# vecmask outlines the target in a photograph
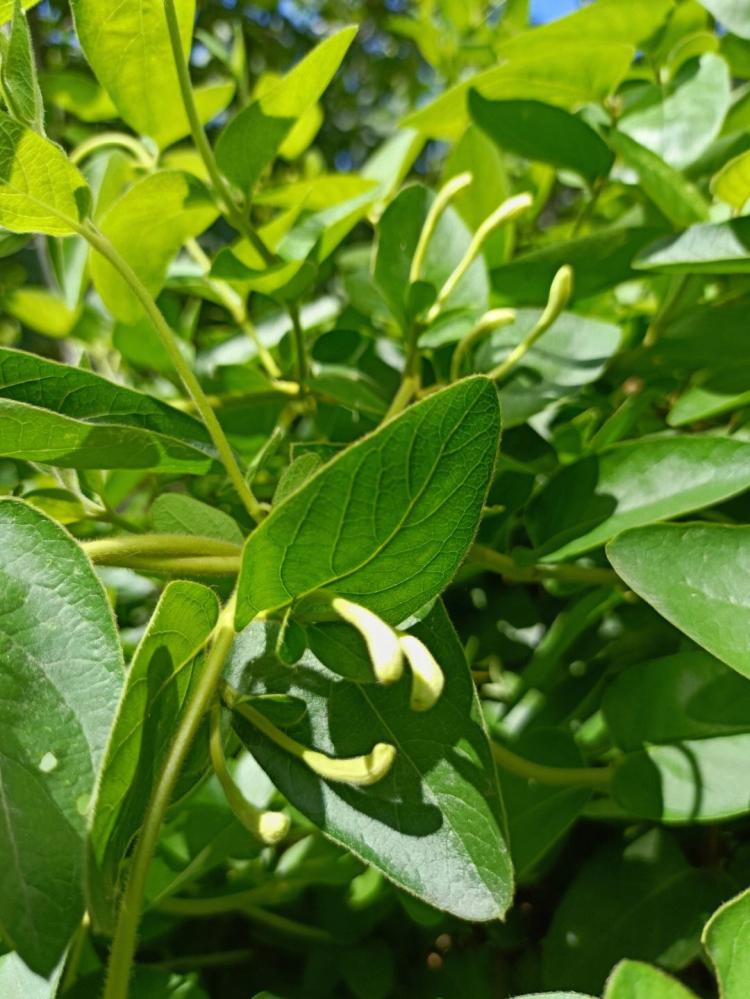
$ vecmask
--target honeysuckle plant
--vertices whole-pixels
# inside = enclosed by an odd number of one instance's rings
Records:
[[[11,999],[243,996],[515,996],[682,999],[750,994],[748,859],[750,728],[748,279],[750,12],[728,0],[599,0],[560,20],[530,29],[525,3],[419,4],[384,19],[387,30],[433,70],[428,91],[405,116],[397,73],[387,101],[389,134],[349,172],[328,168],[317,145],[332,85],[357,51],[357,24],[345,25],[323,3],[304,57],[264,73],[244,42],[253,10],[197,11],[194,0],[70,0],[69,6],[0,0],[0,997]]]

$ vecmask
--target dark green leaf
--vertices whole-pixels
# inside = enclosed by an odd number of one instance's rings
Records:
[[[499,437],[500,419],[495,386],[485,378],[470,378],[427,398],[335,458],[269,514],[246,543],[238,588],[237,626],[244,627],[261,611],[281,608],[309,592],[326,587],[365,605],[396,625],[438,595],[455,573],[473,539],[494,466]]]
[[[151,508],[151,519],[156,531],[168,534],[185,534],[214,538],[242,545],[244,538],[242,532],[234,519],[221,510],[181,493],[169,493],[158,496]]]
[[[0,830],[4,870],[0,917],[3,934],[34,973],[48,976],[60,960],[83,914],[82,884],[85,818],[105,749],[122,682],[122,658],[112,613],[103,589],[82,551],[62,528],[24,503],[7,499],[0,502],[0,541],[4,558],[0,574],[0,758],[0,800],[5,818]]]

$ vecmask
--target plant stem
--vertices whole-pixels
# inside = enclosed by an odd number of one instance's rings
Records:
[[[241,556],[215,556],[179,557],[137,556],[133,555],[101,560],[97,559],[92,560],[105,565],[111,565],[130,569],[141,574],[175,577],[232,577],[239,573],[241,566]]]
[[[151,534],[139,534],[98,539],[83,542],[82,546],[93,561],[106,564],[118,564],[122,557],[153,555],[171,557],[195,557],[203,555],[224,557],[229,556],[239,557],[242,549],[237,544],[208,537],[189,535]]]
[[[409,283],[414,284],[419,279],[427,249],[440,219],[447,206],[453,198],[472,182],[474,176],[469,172],[465,172],[451,178],[440,190],[433,201],[429,209],[419,237],[410,268]]]
[[[290,303],[288,306],[288,312],[292,325],[295,347],[297,371],[297,379],[302,393],[305,393],[308,379],[308,367],[305,340],[298,305]]]
[[[516,310],[499,308],[490,311],[484,314],[468,333],[463,336],[457,345],[451,360],[450,377],[451,382],[455,381],[460,377],[463,360],[468,352],[476,343],[490,332],[505,325],[512,323],[516,317]]]
[[[89,155],[99,149],[111,146],[117,146],[127,149],[132,152],[141,166],[149,170],[153,170],[155,163],[154,159],[142,143],[127,133],[113,132],[103,132],[84,141],[72,151],[69,158],[74,165],[78,165]]]
[[[261,256],[266,264],[275,263],[275,257],[242,214],[235,201],[229,186],[220,171],[200,120],[195,102],[186,55],[183,49],[178,19],[174,0],[164,0],[164,6],[171,47],[185,112],[188,120],[193,141],[209,175],[213,189],[223,204],[224,214],[228,220],[252,245]]]
[[[164,818],[170,803],[178,777],[201,722],[217,690],[226,658],[234,638],[234,619],[235,599],[233,595],[222,610],[214,632],[214,638],[195,692],[178,726],[158,783],[154,788],[136,844],[132,858],[129,878],[123,895],[108,966],[104,999],[127,999],[132,965],[136,948],[138,922],[143,905],[147,876],[157,845]]]
[[[152,296],[133,270],[107,238],[90,223],[86,223],[78,228],[80,234],[105,258],[127,283],[146,313],[205,425],[233,484],[248,513],[256,522],[262,519],[263,511],[246,482],[230,445],[218,420],[197,378],[181,353],[174,335]]]
[[[521,566],[516,564],[511,557],[501,554],[486,546],[476,543],[469,551],[467,561],[482,568],[497,573],[512,582],[538,582],[551,579],[568,582],[588,583],[594,585],[621,585],[618,577],[614,571],[603,568],[561,564],[557,565],[538,564],[529,566]]]
[[[569,768],[553,767],[536,763],[523,758],[493,740],[491,746],[493,756],[497,764],[503,769],[520,777],[543,784],[557,786],[578,786],[605,789],[610,785],[615,771],[614,766]]]

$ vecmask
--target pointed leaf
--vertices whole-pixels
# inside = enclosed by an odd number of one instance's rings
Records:
[[[246,542],[238,587],[237,625],[244,628],[260,611],[280,608],[311,591],[327,587],[364,605],[396,625],[440,593],[454,575],[474,537],[493,470],[498,446],[500,419],[496,391],[489,379],[470,378],[432,395],[336,457],[271,512]]]
[[[617,965],[608,979],[603,999],[697,999],[694,993],[685,987],[682,983],[658,969],[639,961],[624,960]]]
[[[54,999],[62,972],[62,963],[47,977],[38,976],[28,968],[17,954],[9,953],[0,956],[0,994],[6,999]]]
[[[82,550],[61,527],[21,501],[6,499],[0,502],[0,545],[4,555],[0,572],[0,787],[0,852],[4,858],[0,896],[0,927],[28,967],[39,975],[48,976],[59,962],[83,914],[82,880],[85,816],[104,752],[122,682],[123,664],[113,616],[102,587]]]
[[[746,891],[723,905],[712,916],[705,927],[702,940],[705,948],[716,971],[722,999],[745,999],[750,981],[750,891]]]
[[[6,106],[15,120],[39,133],[44,135],[44,108],[38,81],[30,30],[20,0],[15,0],[15,5],[10,34],[0,65],[0,90],[4,95]]]
[[[722,222],[693,226],[679,235],[662,240],[647,247],[636,257],[633,266],[642,270],[650,270],[680,274],[702,273],[713,274],[750,273],[750,217],[746,216]]]

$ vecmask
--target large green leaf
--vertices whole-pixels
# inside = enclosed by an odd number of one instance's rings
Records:
[[[750,273],[750,217],[742,217],[722,222],[693,226],[677,236],[667,238],[644,249],[634,261],[634,267],[645,270],[654,270],[678,274],[702,273],[715,274]]]
[[[103,4],[98,0],[71,0],[77,34],[86,57],[98,79],[113,101],[120,115],[136,132],[151,137],[161,144],[166,136],[173,138],[175,131],[175,119],[186,119],[170,43],[163,0],[122,0],[115,4]],[[175,0],[183,49],[189,53],[195,12],[195,0]],[[187,127],[179,131],[184,135],[189,131]]]
[[[292,669],[275,659],[273,625],[257,621],[237,638],[229,666],[229,680],[246,693],[283,692],[305,702],[306,714],[288,733],[304,744],[338,757],[367,753],[378,740],[397,746],[396,760],[386,778],[367,788],[324,781],[238,716],[236,726],[243,741],[289,801],[330,836],[420,899],[465,919],[484,920],[502,917],[512,896],[512,869],[503,831],[503,813],[499,789],[476,696],[460,645],[441,604],[410,631],[425,642],[439,661],[447,680],[441,698],[427,713],[410,710],[408,679],[392,685],[356,682],[348,676],[369,676],[371,669],[363,643],[353,630],[341,625],[322,625],[308,631],[310,647]]]
[[[607,982],[603,999],[697,999],[694,993],[688,989],[680,982],[656,968],[638,961],[624,960],[615,967]]]
[[[454,575],[473,539],[496,461],[501,417],[494,385],[484,377],[473,377],[428,397],[333,459],[274,510],[251,535],[245,547],[238,588],[237,626],[244,627],[261,611],[281,608],[313,590],[328,588],[365,605],[396,625],[438,595]]]
[[[746,891],[723,905],[714,913],[704,929],[703,944],[715,969],[720,988],[721,999],[745,999],[750,981],[750,891]]]
[[[7,499],[0,502],[0,544],[4,555],[0,575],[0,802],[0,847],[4,858],[0,902],[0,925],[5,936],[33,972],[48,976],[58,964],[83,914],[82,879],[84,852],[85,816],[105,749],[122,682],[122,658],[112,613],[103,589],[81,549],[61,527],[22,502]]]
[[[112,204],[100,220],[100,229],[130,265],[151,294],[156,297],[165,283],[168,266],[185,241],[200,234],[217,218],[218,210],[205,187],[191,175],[176,171],[160,171],[142,178]],[[96,288],[110,312],[121,321],[133,323],[143,315],[142,307],[126,282],[104,257],[94,252],[91,261],[91,275]]]
[[[471,117],[499,147],[530,160],[550,163],[556,167],[571,170],[590,180],[607,174],[614,160],[612,152],[598,133],[582,119],[559,107],[536,100],[509,100],[489,101],[473,90],[469,93],[468,105]]]
[[[656,961],[671,970],[678,970],[697,957],[701,927],[707,915],[728,890],[724,879],[711,872],[691,867],[686,861],[676,841],[656,828],[623,848],[616,840],[602,847],[578,871],[557,909],[543,946],[543,979],[546,984],[563,984],[568,987],[599,993],[613,965],[626,953],[639,960]]]
[[[688,436],[645,439],[616,445],[600,454],[588,456],[563,468],[550,479],[528,507],[527,525],[535,545],[544,551],[546,560],[559,560],[574,556],[605,543],[623,530],[674,517],[717,503],[750,488],[750,445],[729,438]]]
[[[89,912],[98,927],[111,930],[114,924],[115,907],[123,864],[130,844],[141,826],[150,797],[161,776],[161,771],[182,713],[200,674],[203,658],[199,653],[210,637],[218,616],[218,600],[212,590],[197,583],[177,580],[166,587],[130,666],[109,742],[91,818],[88,880]]]
[[[297,120],[311,108],[323,93],[338,69],[356,33],[356,27],[347,27],[320,43],[275,86],[257,98],[225,127],[216,144],[216,159],[223,173],[242,189],[247,190],[253,186],[264,169],[273,159]]]
[[[40,976],[31,971],[16,953],[9,953],[0,956],[0,994],[5,999],[53,999],[57,992],[57,987],[61,976],[62,964],[49,976]]]
[[[111,382],[89,371],[70,367],[28,353],[0,347],[0,454],[75,468],[149,468],[198,474],[208,471],[213,453],[207,432],[197,420],[147,395]]]
[[[660,84],[644,84],[629,101],[624,114],[618,123],[618,128],[657,154],[670,165],[679,169],[693,163],[709,146],[718,135],[731,102],[731,79],[726,61],[714,53],[706,53],[698,61],[692,60],[686,64],[675,79],[665,87]]]
[[[615,570],[635,592],[654,607],[659,613],[703,647],[746,677],[750,675],[750,528],[710,524],[657,524],[625,532],[607,546],[607,555]]]
[[[680,228],[707,220],[708,206],[698,189],[677,170],[664,161],[661,157],[623,132],[612,130],[607,140],[626,166],[635,171],[644,191],[666,218]]]
[[[531,416],[572,393],[577,389],[600,378],[608,362],[620,346],[621,332],[616,325],[565,311],[531,348],[499,389],[504,427],[509,428],[525,423]],[[542,310],[519,309],[513,322],[495,330],[486,337],[476,353],[476,365],[480,371],[490,371],[503,362],[539,319]]]
[[[86,182],[78,170],[69,163],[62,150],[55,144],[14,120],[5,111],[0,111],[0,226],[17,233],[43,233],[51,235],[67,235],[75,232],[85,214],[90,198]]]
[[[750,38],[750,10],[744,0],[700,0],[703,6],[712,13],[725,29],[743,38]]]

